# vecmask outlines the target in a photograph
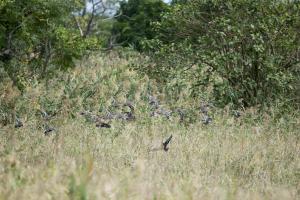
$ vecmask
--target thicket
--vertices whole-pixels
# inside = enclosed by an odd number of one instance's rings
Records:
[[[10,0],[5,0],[0,2],[0,83],[6,78],[12,79],[14,85],[22,92],[33,77],[44,78],[51,79],[51,75],[59,70],[65,70],[74,66],[74,62],[91,51],[98,50],[102,48],[109,36],[107,36],[110,31],[111,24],[105,23],[99,23],[108,18],[114,4],[114,0],[108,1],[98,0],[93,1],[79,0],[68,0],[64,1],[56,0],[28,0],[24,1]]]
[[[33,84],[39,85],[45,79],[47,83],[53,81],[55,76],[58,76],[60,70],[67,74],[68,69],[75,66],[75,62],[94,51],[98,51],[107,45],[110,35],[110,31],[112,24],[111,13],[116,1],[112,0],[68,0],[64,1],[58,0],[28,0],[24,1],[16,0],[1,0],[0,3],[0,120],[5,122],[12,121],[17,109],[16,104]]]
[[[169,6],[161,0],[131,0],[127,1],[122,1],[119,9],[116,15],[116,21],[113,26],[112,33],[116,38],[116,42],[124,46],[131,46],[137,50],[141,50],[142,46],[141,45],[141,41],[147,39],[152,39],[156,36],[156,31],[152,29],[151,23],[156,21],[160,21],[162,13],[167,12]]]
[[[144,51],[150,58],[151,63],[134,66],[162,84],[170,86],[175,96],[184,90],[190,90],[191,96],[211,99],[221,106],[231,104],[246,107],[264,105],[270,106],[276,104],[284,107],[288,106],[295,107],[299,106],[300,32],[300,1],[250,0],[191,0],[186,3],[174,4],[169,12],[164,13],[160,22],[155,22],[151,24],[155,32],[155,38],[143,41]]]
[[[132,64],[133,68],[153,79],[160,85],[159,91],[163,91],[171,104],[184,96],[191,96],[190,100],[198,101],[203,99],[221,107],[228,105],[235,107],[276,106],[283,110],[299,109],[300,81],[300,1],[250,0],[180,0],[167,4],[160,0],[135,0],[123,1],[117,5],[118,0],[69,0],[65,1],[53,0],[29,0],[25,1],[3,0],[0,4],[0,112],[3,119],[12,118],[16,102],[20,95],[19,91],[24,93],[26,86],[32,86],[32,82],[39,84],[42,79],[46,79],[46,83],[53,81],[59,70],[66,70],[75,65],[75,61],[81,59],[92,51],[103,49],[110,50],[119,45],[131,46],[146,56]],[[127,57],[139,57],[135,54],[131,56],[121,49],[122,54]],[[115,12],[119,5],[119,10]]]

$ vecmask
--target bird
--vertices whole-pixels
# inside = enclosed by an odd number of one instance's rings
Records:
[[[43,119],[47,121],[50,120],[51,117],[47,112],[43,110],[39,110],[40,113]]]
[[[174,112],[177,112],[179,116],[179,123],[183,123],[184,122],[185,114],[183,110],[179,108],[178,108],[174,110],[176,111]]]
[[[158,109],[158,108],[160,104],[158,100],[157,101],[156,97],[149,95],[148,97],[149,101],[149,105],[150,105],[152,109]]]
[[[49,136],[51,132],[55,131],[55,129],[51,127],[50,127],[47,125],[45,125],[44,135],[47,136]]]
[[[153,95],[148,95],[149,104],[151,109],[150,117],[151,115],[151,117],[155,117],[161,115],[165,116],[168,120],[169,119],[172,113],[172,111],[167,110],[161,107],[161,106],[159,102],[156,97],[152,96]]]
[[[98,115],[96,115],[92,113],[89,111],[83,111],[79,113],[81,115],[85,117],[87,121],[89,121],[95,123],[96,123],[96,127],[101,128],[111,128],[111,126],[108,121],[114,118],[112,117],[114,116],[108,116],[102,117]]]
[[[161,108],[157,110],[158,114],[165,116],[167,119],[170,119],[171,115],[172,115],[172,111],[168,110],[164,108]]]
[[[237,110],[235,110],[234,109],[233,114],[235,118],[240,118],[241,117],[241,113]]]
[[[149,150],[149,152],[157,151],[161,151],[162,150],[166,152],[170,149],[169,148],[168,146],[173,136],[171,134],[167,139],[158,145],[157,144],[152,146]]]
[[[23,124],[21,120],[17,117],[16,116],[15,124],[15,128],[19,128],[23,126]]]
[[[167,118],[167,119],[171,119],[169,118],[171,117],[173,112],[170,110],[164,108],[160,106],[156,109],[151,111],[150,116],[152,117],[163,116]]]
[[[202,120],[203,124],[207,125],[211,123],[212,122],[212,118],[207,115],[204,115]]]
[[[117,114],[115,114],[109,111],[106,111],[104,115],[100,117],[104,120],[110,120],[118,118]]]
[[[209,107],[210,105],[206,103],[201,103],[200,108],[200,112],[205,115],[209,114],[208,113]]]
[[[96,127],[101,128],[111,128],[111,125],[107,123],[102,122],[98,122],[96,125]]]
[[[134,107],[132,103],[131,102],[127,102],[122,105],[125,107],[129,107],[130,111],[125,112],[121,113],[123,114],[123,119],[129,121],[135,120]]]
[[[169,138],[162,143],[163,149],[166,153],[169,149],[168,145],[170,142],[173,136],[172,137],[172,133]]]
[[[116,119],[118,119],[126,121],[131,121],[135,120],[135,116],[134,115],[132,112],[125,112],[117,114],[116,115]]]

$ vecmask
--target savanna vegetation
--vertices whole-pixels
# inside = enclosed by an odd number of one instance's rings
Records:
[[[2,0],[0,4],[0,199],[195,199],[300,199],[300,119],[299,114],[300,90],[300,1],[250,0],[176,0],[171,1],[149,0],[130,0],[126,1],[108,0],[30,0],[26,1]]]

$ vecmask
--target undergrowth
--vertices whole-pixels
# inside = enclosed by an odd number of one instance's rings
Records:
[[[279,115],[276,107],[264,112],[258,112],[256,108],[240,109],[241,117],[234,116],[230,107],[221,109],[211,106],[208,112],[212,119],[212,123],[204,125],[199,112],[199,99],[190,99],[186,93],[175,101],[169,98],[162,86],[126,67],[133,62],[140,62],[134,57],[125,58],[112,53],[107,55],[97,54],[79,62],[75,68],[64,74],[58,74],[52,79],[44,82],[33,78],[23,94],[17,92],[8,80],[1,83],[0,169],[0,199],[298,199],[300,194],[299,119],[297,112]],[[79,115],[83,110],[98,115],[113,112],[124,112],[124,108],[117,105],[130,101],[135,107],[135,121],[111,120],[111,128],[97,128],[94,123]],[[178,114],[174,114],[168,119],[164,116],[150,117],[149,95],[155,96],[163,107],[170,110],[183,109],[186,117],[180,124]],[[162,141],[173,134],[169,151],[152,151],[152,146],[160,146]],[[17,118],[23,121],[23,127],[14,128],[14,120]],[[55,128],[48,136],[44,135],[45,125]]]

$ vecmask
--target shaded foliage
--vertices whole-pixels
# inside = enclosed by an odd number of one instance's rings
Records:
[[[83,38],[78,32],[73,24],[73,14],[79,10],[82,6],[80,1],[72,0],[63,1],[55,0],[48,1],[40,0],[14,1],[6,0],[0,4],[0,68],[4,69],[5,73],[13,80],[14,85],[23,90],[25,86],[24,80],[36,75],[44,79],[51,68],[60,69],[65,69],[73,66],[74,59],[80,58],[86,50],[94,48],[97,41],[93,38]]]
[[[164,14],[161,21],[154,24],[154,29],[157,36],[153,39],[143,41],[144,51],[150,55],[152,64],[147,67],[143,66],[136,66],[142,71],[146,73],[152,78],[166,84],[173,84],[174,88],[182,90],[191,89],[191,95],[196,97],[205,94],[212,98],[222,106],[229,104],[244,106],[267,105],[279,101],[287,105],[298,105],[299,99],[300,33],[300,1],[279,1],[269,0],[265,1],[251,0],[228,0],[224,1],[202,0],[193,0],[183,4],[175,4],[169,12]]]
[[[151,39],[155,37],[156,33],[151,27],[151,23],[155,21],[160,21],[161,15],[164,12],[168,10],[168,5],[163,2],[164,1],[158,0],[129,0],[128,2],[124,1],[120,4],[120,8],[116,16],[116,22],[113,28],[113,34],[117,36],[116,42],[120,43],[124,46],[132,46],[139,50],[141,49],[141,44],[140,44],[143,39]]]

